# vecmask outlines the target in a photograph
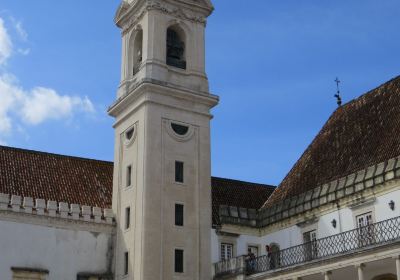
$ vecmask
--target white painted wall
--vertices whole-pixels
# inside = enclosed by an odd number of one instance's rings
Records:
[[[337,210],[319,217],[315,224],[308,225],[301,228],[296,225],[271,233],[261,237],[242,234],[237,237],[234,251],[238,256],[247,254],[247,249],[248,245],[259,245],[261,255],[266,254],[265,245],[276,243],[283,249],[301,244],[303,243],[303,233],[313,229],[317,229],[317,238],[319,239],[354,229],[356,227],[355,220],[355,216],[364,212],[373,211],[376,222],[400,216],[400,190],[396,189],[388,193],[376,197],[373,202],[354,208],[345,208]],[[219,262],[219,247],[221,237],[217,235],[215,230],[211,229],[212,253],[212,263]],[[392,199],[395,203],[395,210],[391,210],[388,204]],[[337,222],[336,229],[331,225],[334,218]]]
[[[49,280],[69,280],[76,279],[78,273],[82,272],[105,273],[109,267],[111,256],[110,251],[111,233],[96,233],[87,231],[70,229],[63,229],[54,227],[0,220],[0,279],[8,280],[12,278],[12,274],[11,267],[23,267],[49,270]]]

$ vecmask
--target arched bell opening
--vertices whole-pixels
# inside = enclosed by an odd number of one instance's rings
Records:
[[[185,33],[182,28],[179,27],[179,25],[173,25],[168,28],[167,31],[166,54],[166,61],[167,65],[183,69],[186,69],[186,52],[185,48],[186,46],[185,42],[186,38]]]

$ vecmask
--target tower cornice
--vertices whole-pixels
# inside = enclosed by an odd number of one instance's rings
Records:
[[[167,0],[162,2],[158,0],[138,0],[130,4],[124,1],[121,4],[118,9],[114,20],[116,25],[122,29],[122,34],[128,31],[142,19],[146,12],[153,10],[157,10],[165,14],[171,15],[177,18],[203,24],[206,24],[206,19],[212,12],[214,8],[210,1],[201,1],[204,3],[208,3],[210,4],[202,5],[198,4],[193,1],[181,0]],[[178,6],[173,2],[177,2],[181,5]]]
[[[208,113],[209,109],[217,105],[219,101],[219,97],[215,95],[196,92],[191,90],[178,88],[173,86],[157,84],[157,82],[152,80],[144,80],[131,92],[122,96],[111,105],[108,110],[109,115],[116,117],[119,115],[144,95],[147,95],[141,103],[146,103],[148,102],[161,104],[165,106],[166,104],[162,103],[156,96],[166,96],[179,99],[179,100],[191,102],[198,104],[204,105],[207,110],[193,109],[189,110],[200,114],[206,115],[212,119],[212,115]],[[187,110],[184,108],[179,108],[182,110]]]

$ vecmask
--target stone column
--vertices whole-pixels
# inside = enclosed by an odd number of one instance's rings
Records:
[[[324,280],[331,280],[332,279],[331,274],[332,276],[332,272],[331,271],[327,271],[323,273],[324,276]]]
[[[396,264],[396,269],[397,275],[397,279],[400,279],[400,256],[398,256],[395,258]]]
[[[358,280],[364,280],[364,269],[365,265],[363,264],[358,264],[360,265],[356,265],[358,276]]]

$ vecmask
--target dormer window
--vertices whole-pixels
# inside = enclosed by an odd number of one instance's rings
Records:
[[[167,29],[167,46],[166,59],[167,65],[183,69],[186,69],[185,51],[184,34],[178,28],[171,27]]]

